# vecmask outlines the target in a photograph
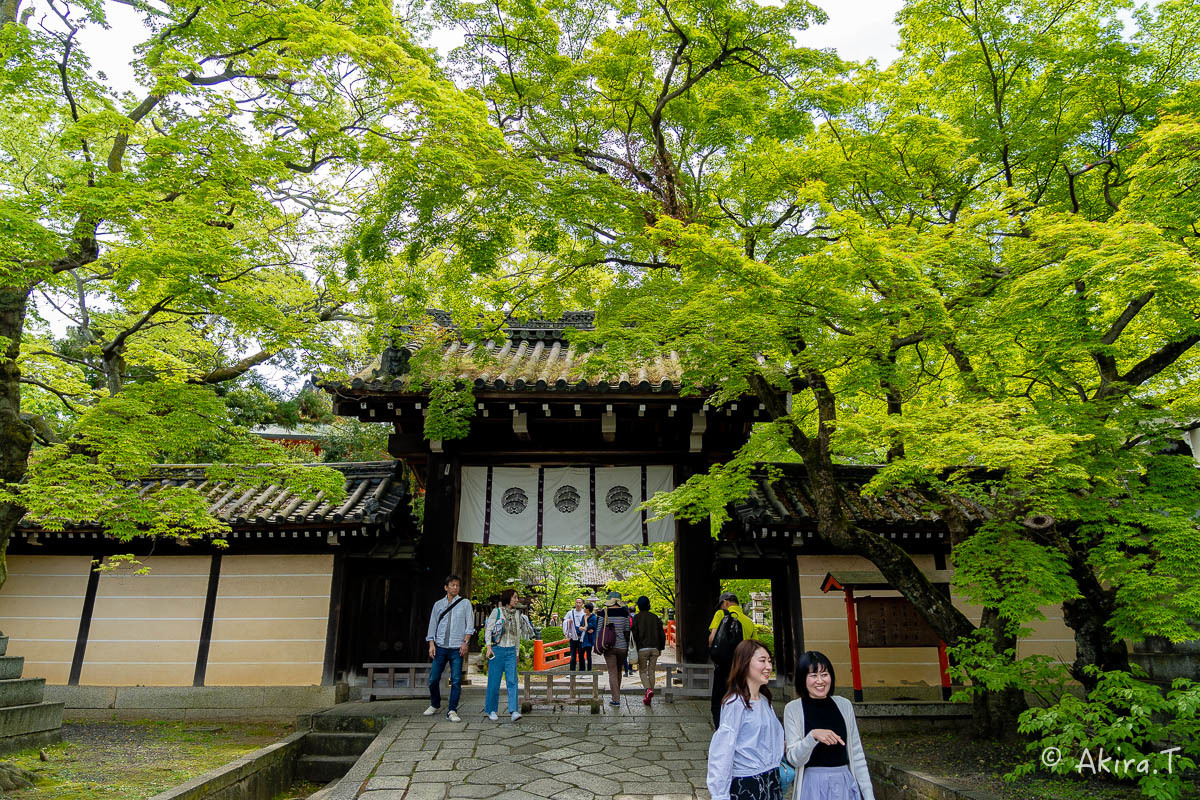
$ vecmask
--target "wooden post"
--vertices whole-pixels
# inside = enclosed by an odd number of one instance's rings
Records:
[[[785,650],[780,647],[777,657],[780,661],[777,670],[780,675],[789,676],[794,682],[796,665],[799,659],[806,649],[804,633],[804,625],[798,556],[793,553],[786,553],[785,558],[783,583],[786,589],[786,605],[773,597],[773,613],[778,614],[782,609],[786,609],[788,626],[787,630],[790,647]]]
[[[852,679],[855,702],[863,702],[863,693],[858,641],[856,611],[852,588],[844,588],[845,596],[852,675]]]
[[[428,659],[428,646],[425,640],[430,612],[437,599],[444,596],[444,578],[453,570],[455,543],[455,483],[457,479],[457,465],[441,454],[431,454],[426,469],[424,519],[416,562],[421,570],[414,584],[417,589],[411,627],[410,646],[406,648],[406,658],[412,661],[423,661]]]
[[[951,694],[951,683],[948,671],[948,658],[946,646],[944,641],[939,641],[938,649],[943,701],[949,701]]]
[[[714,574],[714,548],[708,521],[694,524],[676,520],[675,556],[677,660],[681,662],[694,663],[707,663],[709,659],[708,648],[708,626],[714,613],[719,592],[719,583]],[[682,470],[676,469],[676,486],[686,479],[686,475],[680,477]]]
[[[545,661],[544,642],[539,638],[534,640],[533,647],[533,669],[537,671],[546,670]]]

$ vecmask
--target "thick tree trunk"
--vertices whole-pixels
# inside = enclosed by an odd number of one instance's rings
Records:
[[[1075,633],[1076,657],[1071,669],[1072,676],[1090,692],[1098,681],[1083,670],[1085,666],[1094,665],[1105,671],[1129,671],[1130,667],[1127,647],[1123,640],[1116,638],[1108,625],[1114,614],[1116,603],[1115,591],[1103,588],[1081,554],[1072,558],[1072,575],[1082,596],[1063,603],[1064,621]]]
[[[844,513],[840,487],[836,484],[832,464],[820,464],[806,458],[805,462],[813,490],[819,523],[818,532],[829,542],[842,551],[863,556],[877,567],[892,586],[906,597],[944,642],[952,646],[975,630],[975,626],[952,602],[949,596],[932,584],[903,549],[878,534],[853,525]]]
[[[987,738],[1004,739],[1017,737],[1018,716],[1028,708],[1023,689],[1010,688],[997,692],[984,692],[975,696],[972,702],[972,716],[976,735]],[[1010,632],[1005,622],[993,608],[984,608],[980,628],[990,631],[995,652],[999,654],[1008,649],[1015,651],[1017,644],[1016,636]]]
[[[0,287],[0,347],[5,348],[0,354],[0,482],[17,483],[24,477],[33,440],[33,428],[21,418],[20,374],[16,361],[20,348],[21,337],[29,293],[25,288]],[[8,543],[24,513],[23,508],[7,503],[0,503],[0,588],[6,580],[7,572],[4,559]]]

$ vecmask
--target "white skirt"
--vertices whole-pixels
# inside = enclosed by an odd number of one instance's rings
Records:
[[[848,766],[838,767],[809,767],[803,771],[801,791],[798,800],[861,800],[861,794],[856,781]]]

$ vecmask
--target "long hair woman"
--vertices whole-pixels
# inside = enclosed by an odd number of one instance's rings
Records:
[[[767,685],[771,678],[772,666],[770,653],[761,642],[746,639],[736,646],[720,713],[720,724],[711,741],[708,756],[707,786],[713,800],[783,800],[778,767],[784,754],[784,731],[771,705],[771,696]]]
[[[835,679],[833,665],[825,655],[816,651],[808,651],[797,661],[797,691],[799,698],[786,705],[784,716],[787,759],[796,771],[792,800],[874,800],[873,790],[852,704],[845,698],[834,695]]]

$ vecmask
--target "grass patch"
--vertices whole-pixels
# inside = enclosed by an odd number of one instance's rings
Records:
[[[40,776],[35,788],[7,793],[12,800],[143,800],[285,737],[295,730],[291,724],[216,722],[147,722],[92,722],[63,724],[63,743],[43,748],[49,760],[42,761],[37,749],[23,751],[7,756],[3,759]]]

